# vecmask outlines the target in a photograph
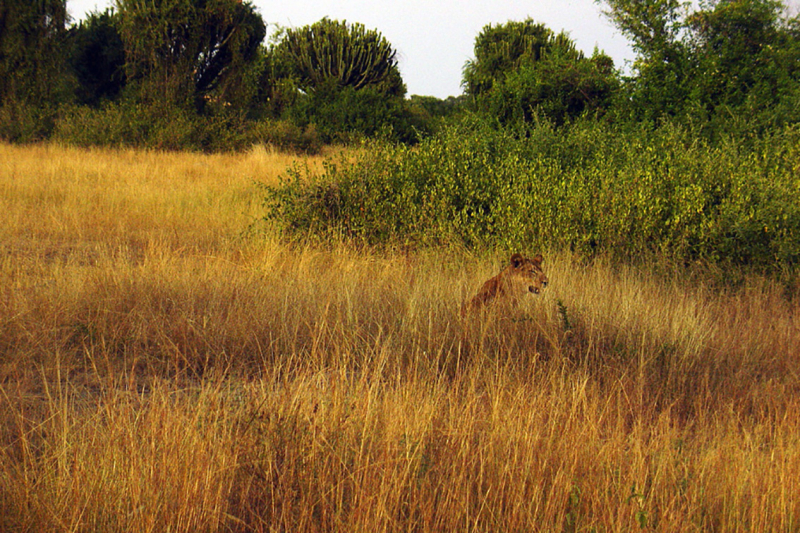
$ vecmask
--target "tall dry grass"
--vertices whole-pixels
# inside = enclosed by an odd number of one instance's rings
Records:
[[[10,531],[792,531],[800,527],[799,308],[768,280],[753,278],[737,290],[672,270],[672,276],[598,260],[591,264],[565,253],[545,253],[550,285],[542,296],[514,313],[459,318],[459,306],[504,260],[449,250],[374,253],[333,245],[325,249],[285,245],[267,232],[254,236],[244,231],[261,212],[257,181],[273,181],[290,159],[261,150],[241,155],[211,156],[0,145],[0,207],[5,221],[0,233],[0,529]]]

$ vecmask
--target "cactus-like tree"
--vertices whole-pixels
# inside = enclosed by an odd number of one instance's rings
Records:
[[[324,18],[314,24],[296,29],[287,29],[279,45],[280,51],[286,55],[297,79],[299,88],[306,92],[313,92],[319,88],[346,87],[358,90],[370,87],[384,93],[402,96],[405,91],[397,66],[396,52],[385,38],[376,30],[368,30],[361,24]]]

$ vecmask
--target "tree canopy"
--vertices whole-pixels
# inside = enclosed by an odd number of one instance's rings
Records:
[[[529,122],[538,114],[560,123],[589,111],[600,111],[608,106],[616,89],[617,82],[612,59],[596,50],[591,58],[586,58],[565,33],[556,34],[545,26],[528,19],[526,21],[486,26],[475,40],[475,59],[468,62],[464,69],[463,86],[479,111],[485,112],[502,123]]]
[[[139,84],[142,98],[168,99],[174,102],[189,101],[200,109],[206,100],[212,98],[226,99],[236,88],[246,64],[255,58],[258,48],[266,34],[266,25],[251,3],[237,0],[116,0],[120,18],[120,31],[126,52],[126,72],[128,79]]]
[[[573,42],[563,32],[557,35],[543,24],[528,19],[522,22],[510,21],[504,24],[487,25],[476,38],[474,48],[475,58],[467,62],[464,69],[463,85],[468,95],[479,95],[488,91],[509,73],[518,70],[523,64],[539,61],[547,54],[553,52],[577,56],[578,54]]]
[[[47,137],[57,119],[59,106],[72,103],[74,79],[68,67],[66,50],[68,15],[65,0],[1,0],[0,5],[0,138],[22,141],[31,141]]]
[[[300,28],[278,28],[266,42],[267,24],[252,3],[246,0],[116,0],[112,8],[71,26],[64,0],[3,0],[0,4],[0,139],[33,140],[56,134],[84,139],[95,130],[95,142],[141,143],[154,138],[156,146],[216,146],[218,138],[239,146],[252,138],[273,139],[274,135],[330,142],[377,136],[414,143],[464,112],[472,112],[498,127],[527,127],[542,120],[558,127],[583,119],[656,127],[670,121],[688,125],[708,139],[733,135],[760,135],[800,121],[800,16],[790,16],[782,0],[600,0],[608,17],[631,42],[637,56],[628,73],[616,69],[610,57],[596,48],[591,55],[578,49],[570,36],[530,19],[485,26],[475,39],[474,57],[463,66],[463,94],[446,101],[417,96],[408,99],[395,48],[376,28],[327,18]]]
[[[800,42],[797,38],[798,19],[785,19],[783,3],[775,0],[720,0],[702,3],[695,10],[674,0],[605,0],[607,14],[617,27],[630,39],[639,55],[634,64],[634,74],[629,83],[629,112],[638,118],[651,119],[667,116],[704,117],[719,122],[719,117],[746,116],[749,123],[765,121],[764,127],[776,121],[800,120],[797,104],[800,63]],[[769,110],[782,109],[778,115]]]
[[[396,52],[388,41],[376,30],[368,30],[361,24],[323,18],[315,24],[295,29],[287,29],[277,49],[287,56],[298,81],[299,88],[310,93],[322,87],[348,87],[358,90],[370,87],[386,94],[402,96],[406,93],[397,66]]]
[[[104,101],[112,100],[120,94],[126,82],[125,69],[125,50],[118,28],[118,18],[111,9],[101,13],[90,13],[86,19],[71,29],[71,40],[70,63],[78,82],[77,94],[79,102],[90,105],[96,105]]]

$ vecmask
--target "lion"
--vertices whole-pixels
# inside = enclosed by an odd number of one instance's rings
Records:
[[[547,285],[549,280],[541,267],[543,260],[543,256],[538,254],[532,258],[525,257],[518,253],[511,255],[509,264],[497,275],[486,281],[478,292],[470,301],[465,303],[461,311],[462,316],[468,312],[499,303],[514,306],[518,305],[523,297],[527,294],[538,295]]]

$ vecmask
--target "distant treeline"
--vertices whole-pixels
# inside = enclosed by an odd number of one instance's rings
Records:
[[[616,128],[657,128],[667,123],[685,126],[710,143],[733,136],[759,138],[800,121],[800,19],[788,17],[783,2],[768,0],[717,0],[690,11],[676,0],[604,0],[607,16],[632,41],[637,57],[627,76],[600,50],[586,57],[565,33],[556,33],[531,19],[486,26],[475,39],[474,58],[464,66],[461,96],[445,99],[407,95],[392,45],[375,29],[326,18],[303,28],[280,28],[268,37],[266,21],[250,2],[235,0],[117,0],[115,9],[93,13],[76,25],[68,20],[66,0],[4,0],[0,6],[0,139],[17,142],[51,139],[82,145],[132,146],[213,151],[240,149],[255,143],[270,143],[283,148],[314,152],[323,144],[375,138],[407,144],[417,143],[467,113],[493,128],[523,131],[545,122],[558,130],[580,121],[601,121]]]

